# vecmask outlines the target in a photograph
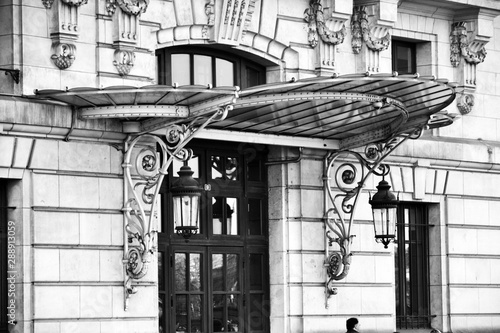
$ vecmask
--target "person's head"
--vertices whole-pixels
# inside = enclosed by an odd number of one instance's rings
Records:
[[[357,324],[358,326],[359,322],[357,318],[349,318],[346,322],[346,326],[347,330],[351,330],[355,328],[357,329]]]

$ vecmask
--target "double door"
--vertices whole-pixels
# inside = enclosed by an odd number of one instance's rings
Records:
[[[266,261],[266,255],[263,249],[242,247],[178,246],[174,245],[164,251],[160,251],[160,268],[159,273],[160,303],[163,307],[160,319],[161,331],[166,332],[186,333],[190,332],[201,333],[236,332],[268,332],[269,303],[266,299]]]

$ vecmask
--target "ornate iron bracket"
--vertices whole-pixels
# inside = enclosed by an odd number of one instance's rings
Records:
[[[10,69],[0,68],[0,71],[5,71],[5,75],[10,75],[12,79],[13,79],[16,84],[19,84],[20,78],[20,70],[12,69]]]
[[[331,296],[337,294],[337,290],[334,286],[334,281],[342,280],[348,275],[351,263],[352,254],[350,248],[354,235],[350,234],[358,199],[368,177],[372,174],[379,176],[384,176],[390,173],[390,166],[382,163],[393,151],[409,138],[414,139],[419,138],[423,130],[419,128],[408,134],[400,134],[382,143],[369,144],[365,147],[364,156],[357,152],[348,150],[333,151],[326,156],[324,162],[324,192],[325,208],[324,219],[326,232],[325,243],[325,264],[327,275],[325,286],[325,292],[326,296],[325,307],[328,308],[328,301]],[[337,252],[330,252],[330,247],[336,242],[341,249]]]
[[[130,295],[137,293],[137,288],[132,285],[133,281],[142,279],[148,273],[148,267],[152,260],[157,244],[157,199],[163,179],[174,159],[186,161],[191,158],[192,152],[184,147],[194,137],[196,133],[206,127],[210,122],[223,120],[232,106],[227,105],[218,109],[208,118],[196,118],[187,125],[172,125],[166,128],[164,138],[156,135],[145,133],[129,137],[125,143],[124,161],[122,165],[124,172],[124,205],[123,209],[124,217],[124,252],[123,261],[125,272],[124,288],[125,312],[128,308]],[[160,147],[158,152],[156,147]]]

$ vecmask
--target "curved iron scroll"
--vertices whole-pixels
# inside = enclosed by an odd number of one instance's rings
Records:
[[[187,125],[172,125],[166,128],[165,135],[161,137],[156,135],[144,133],[127,139],[125,146],[124,162],[122,166],[124,170],[124,251],[123,262],[125,270],[125,310],[127,310],[130,296],[138,291],[132,284],[133,280],[140,280],[146,275],[156,249],[157,240],[156,209],[157,199],[163,179],[170,165],[174,159],[186,161],[192,157],[192,151],[184,147],[194,137],[196,132],[206,127],[210,122],[223,120],[232,106],[228,105],[217,110],[209,118],[197,118]],[[137,174],[132,174],[134,170]]]
[[[417,129],[409,134],[401,134],[383,143],[371,144],[365,147],[364,156],[360,153],[347,150],[333,151],[326,156],[324,162],[324,177],[325,207],[324,220],[326,229],[325,260],[325,265],[327,272],[327,279],[325,283],[326,293],[326,305],[328,309],[328,299],[333,295],[337,294],[337,290],[334,286],[334,281],[342,280],[348,275],[351,263],[352,254],[350,248],[352,241],[351,228],[358,199],[368,177],[372,174],[379,176],[389,175],[390,168],[388,164],[383,164],[384,159],[389,155],[408,138],[415,139],[421,135],[423,129]],[[330,247],[335,243],[339,245],[339,251],[330,253]]]

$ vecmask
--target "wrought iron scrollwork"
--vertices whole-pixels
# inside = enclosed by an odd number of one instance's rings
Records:
[[[133,137],[129,137],[125,143],[125,150],[123,167],[125,184],[124,195],[124,253],[123,262],[126,274],[124,283],[125,291],[125,310],[127,310],[130,296],[138,291],[132,284],[133,280],[140,280],[147,274],[149,266],[155,254],[157,241],[157,225],[156,221],[157,199],[162,182],[173,160],[188,161],[192,156],[192,151],[184,147],[195,136],[196,132],[206,127],[210,122],[223,120],[232,106],[228,105],[218,109],[208,118],[201,117],[195,119],[187,125],[172,125],[166,128],[164,136],[143,133]]]
[[[334,282],[344,279],[348,275],[352,258],[350,247],[354,235],[350,234],[358,199],[368,177],[373,174],[377,176],[387,176],[390,171],[390,166],[381,162],[408,138],[415,139],[422,133],[420,128],[410,133],[402,134],[381,143],[368,144],[365,148],[364,155],[358,152],[346,150],[334,151],[328,154],[324,161],[324,173],[325,207],[324,221],[326,226],[325,263],[327,278],[325,283],[326,295],[326,307],[328,307],[328,300],[330,296],[337,294],[337,290],[334,286]],[[339,245],[339,251],[330,252],[330,247],[335,243]]]

